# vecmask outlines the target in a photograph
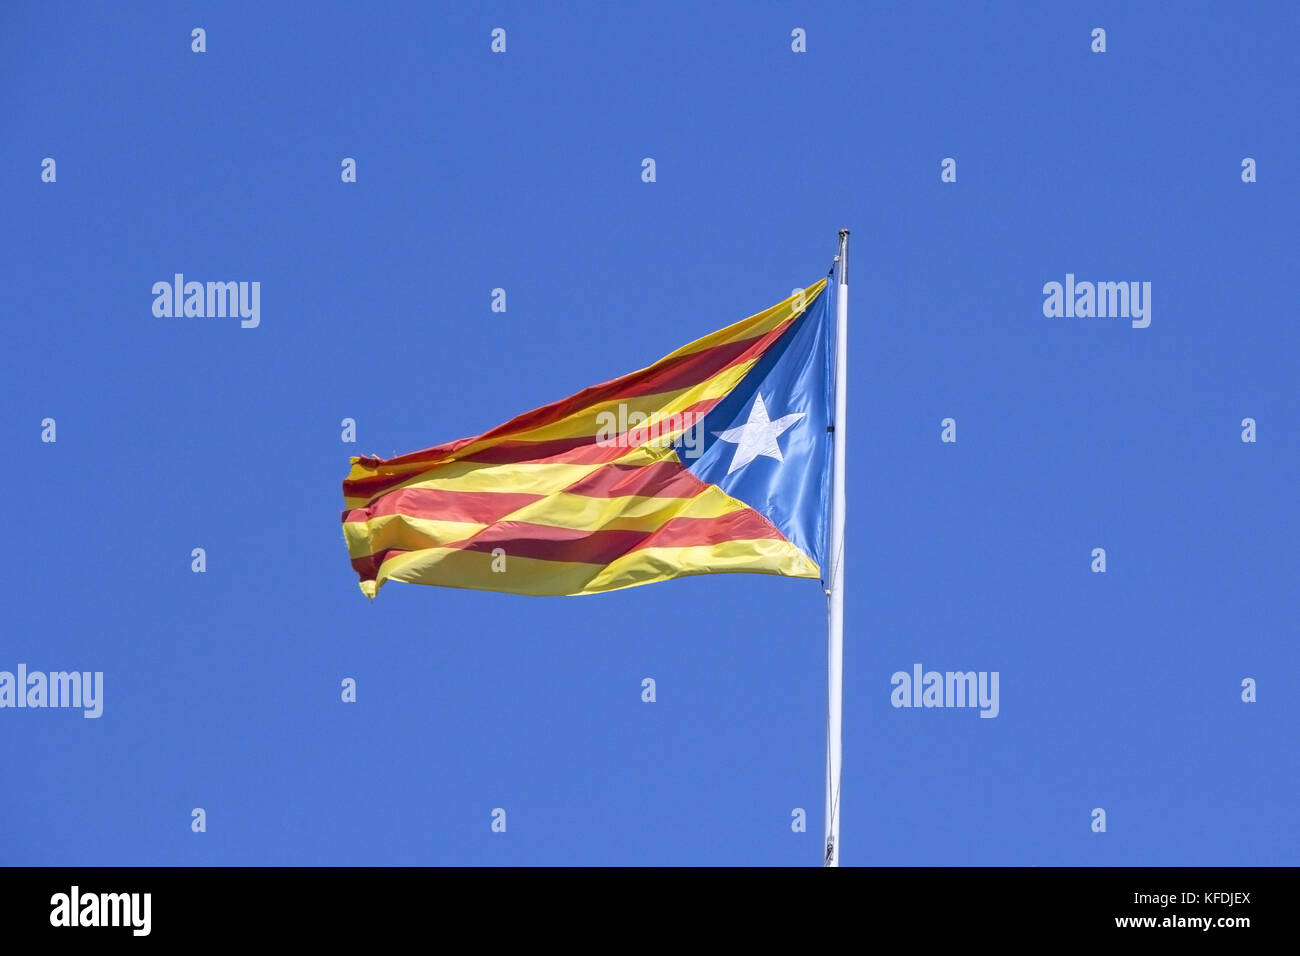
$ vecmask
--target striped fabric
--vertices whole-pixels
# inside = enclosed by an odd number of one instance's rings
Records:
[[[343,529],[350,557],[364,593],[373,598],[386,580],[537,595],[572,595],[613,590],[693,574],[727,572],[757,572],[816,579],[820,567],[790,541],[763,514],[689,472],[670,443],[695,416],[703,415],[726,397],[824,289],[824,279],[778,305],[685,346],[648,367],[523,414],[483,434],[390,459],[354,456],[344,491]],[[640,412],[646,421],[609,439],[609,415],[624,424]]]

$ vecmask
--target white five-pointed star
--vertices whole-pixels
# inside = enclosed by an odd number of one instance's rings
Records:
[[[774,421],[770,420],[761,392],[756,397],[747,421],[744,425],[713,433],[722,440],[737,445],[735,453],[727,473],[729,475],[761,455],[783,462],[783,457],[777,438],[806,415],[802,412],[786,415]]]

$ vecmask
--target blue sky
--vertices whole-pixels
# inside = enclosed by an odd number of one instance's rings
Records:
[[[1296,421],[1295,236],[1299,17],[1293,4],[376,4],[54,4],[0,9],[0,85],[4,437],[10,453],[0,669],[104,671],[104,716],[91,721],[69,710],[0,710],[0,864],[817,864],[820,860],[825,684],[824,598],[815,582],[744,575],[701,577],[586,598],[539,599],[392,584],[372,604],[359,593],[338,525],[349,454],[398,454],[465,435],[634,368],[778,301],[827,272],[840,225],[853,229],[842,855],[845,865],[1297,864]],[[153,317],[151,286],[173,276],[261,282],[261,323]],[[1152,325],[1043,316],[1043,284],[1065,278],[1152,282]],[[925,668],[1000,672],[1000,713],[890,707],[891,673]],[[357,159],[358,182],[340,182],[341,158]],[[340,442],[342,418],[357,420],[358,444]],[[957,419],[958,442],[940,443],[942,418]],[[340,702],[342,678],[358,681],[358,703]],[[1090,573],[1092,548],[1107,549],[1107,573]],[[507,53],[489,52],[492,28],[507,30]],[[1242,157],[1258,161],[1258,183],[1241,182]],[[207,30],[207,53],[190,52],[191,28]],[[939,182],[944,157],[957,159],[957,183]],[[1107,29],[1107,52],[1090,52],[1092,28]],[[193,547],[206,548],[207,573],[190,572]],[[190,832],[193,807],[207,810],[207,833]],[[1240,701],[1244,677],[1258,681],[1258,703]],[[1090,831],[1092,808],[1106,808],[1107,833]],[[1258,442],[1240,441],[1242,418],[1257,420]],[[640,701],[642,678],[657,680],[657,702]],[[507,313],[489,310],[495,287],[507,289]],[[807,30],[807,53],[790,51],[793,28]],[[507,833],[490,832],[495,807],[507,809]],[[42,158],[57,160],[57,182],[41,182]],[[642,158],[655,158],[657,182],[641,182]],[[40,441],[45,417],[57,420],[57,443]],[[809,832],[791,832],[791,810],[802,807]]]

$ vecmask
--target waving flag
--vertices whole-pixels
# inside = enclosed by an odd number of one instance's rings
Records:
[[[363,592],[372,598],[386,580],[537,595],[570,595],[607,591],[693,574],[748,572],[819,578],[825,561],[830,473],[834,334],[824,279],[777,305],[684,347],[646,368],[521,415],[481,435],[393,458],[355,457],[344,485],[344,537]]]

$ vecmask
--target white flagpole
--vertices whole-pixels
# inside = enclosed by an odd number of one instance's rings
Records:
[[[828,595],[828,697],[824,866],[837,867],[840,862],[840,790],[842,757],[841,734],[842,702],[843,626],[845,508],[845,478],[848,296],[847,265],[849,229],[839,229],[839,250],[837,258],[836,291],[835,403],[833,425],[833,481],[830,524]]]

